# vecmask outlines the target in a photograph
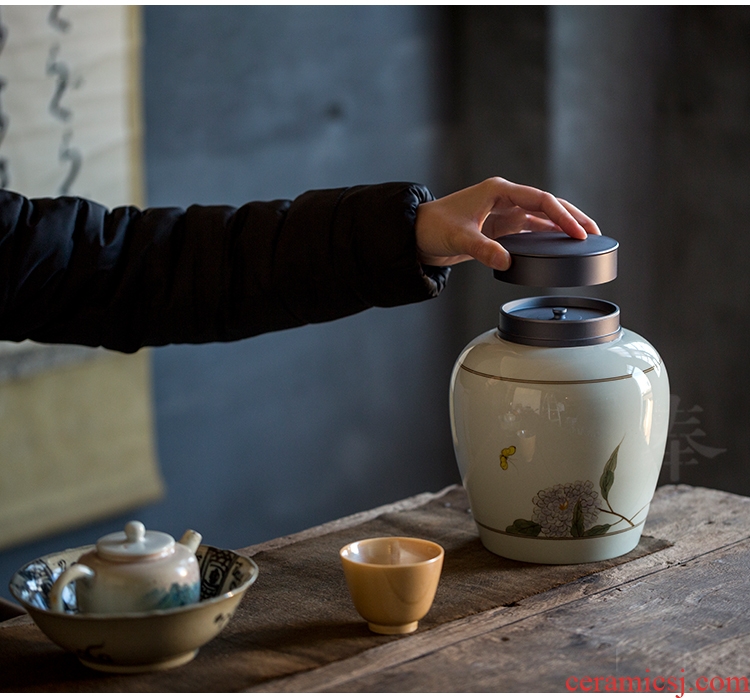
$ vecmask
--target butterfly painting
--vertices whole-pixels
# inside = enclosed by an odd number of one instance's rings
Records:
[[[503,470],[507,470],[509,466],[509,457],[514,455],[516,452],[516,447],[511,445],[501,451],[500,458],[500,466]]]

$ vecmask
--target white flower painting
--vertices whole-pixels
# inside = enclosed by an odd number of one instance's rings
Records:
[[[530,519],[516,519],[511,525],[507,526],[505,532],[510,534],[552,539],[566,539],[599,536],[605,535],[613,525],[625,521],[630,528],[635,526],[632,519],[614,511],[609,501],[609,494],[615,480],[615,473],[621,441],[615,448],[606,463],[599,481],[599,492],[595,488],[594,483],[588,480],[554,485],[540,491],[532,498],[533,512]],[[616,517],[619,521],[598,523],[602,515]]]

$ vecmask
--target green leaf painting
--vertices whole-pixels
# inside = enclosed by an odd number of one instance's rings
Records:
[[[614,511],[609,501],[609,495],[611,488],[614,483],[619,449],[624,439],[624,437],[615,448],[606,463],[600,479],[600,485],[601,495],[608,508],[606,509],[600,508],[600,512],[617,516],[622,520],[626,521],[631,527],[634,526],[632,520]]]
[[[515,534],[535,537],[538,536],[542,529],[540,524],[533,521],[522,519],[516,519],[512,525],[506,527],[506,532]]]
[[[585,536],[593,536],[604,535],[608,531],[612,524],[602,524],[594,526],[584,533]]]
[[[580,498],[576,503],[574,507],[572,522],[570,532],[571,536],[575,538],[581,537],[585,534],[583,509]]]
[[[614,450],[606,463],[600,479],[600,488],[602,497],[607,501],[611,487],[614,483],[615,475],[615,470],[617,466],[617,459],[621,441]]]

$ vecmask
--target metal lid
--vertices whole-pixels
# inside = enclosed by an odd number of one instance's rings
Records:
[[[509,283],[541,287],[573,287],[595,285],[613,280],[617,275],[617,256],[618,242],[608,237],[589,234],[585,240],[574,239],[561,232],[528,232],[503,237],[500,242],[511,254],[511,265],[507,271],[494,271],[495,278]]]
[[[617,338],[620,333],[620,311],[618,306],[610,302],[592,298],[561,296],[543,296],[517,300],[506,303],[501,307],[498,329],[500,337],[508,341],[526,345],[556,347],[584,346],[608,342]]]
[[[147,531],[142,523],[137,521],[131,521],[126,524],[123,531],[106,535],[99,539],[96,546],[98,555],[106,560],[125,562],[133,562],[140,558],[160,557],[173,551],[175,542],[173,537],[168,534],[155,531]]]

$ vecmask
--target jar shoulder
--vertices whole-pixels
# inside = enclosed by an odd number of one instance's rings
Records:
[[[462,368],[488,377],[561,381],[615,378],[631,374],[636,370],[666,372],[661,357],[651,343],[633,331],[623,328],[617,339],[601,344],[578,347],[539,347],[518,344],[501,339],[494,329],[480,335],[467,345],[456,362],[456,370]]]

